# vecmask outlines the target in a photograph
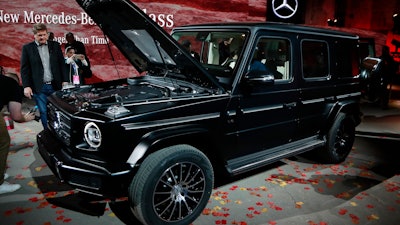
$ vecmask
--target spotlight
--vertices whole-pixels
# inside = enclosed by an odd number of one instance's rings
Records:
[[[343,26],[343,20],[339,18],[340,19],[335,18],[333,19],[328,19],[327,22],[328,26],[335,26],[339,27]]]
[[[398,34],[400,33],[400,18],[399,14],[395,13],[394,15],[393,13],[393,33]]]
[[[336,18],[335,20],[329,19],[327,21],[328,26],[335,26],[335,24]]]

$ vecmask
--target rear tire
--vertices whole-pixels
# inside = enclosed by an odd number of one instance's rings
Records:
[[[355,138],[355,124],[353,120],[344,113],[339,113],[335,121],[329,131],[327,135],[327,143],[325,148],[321,149],[321,157],[324,162],[328,163],[332,163],[334,164],[343,162],[346,158],[350,152],[353,146]]]
[[[199,216],[206,205],[212,192],[214,175],[212,166],[209,160],[202,152],[191,146],[187,145],[177,145],[160,150],[149,155],[142,163],[129,188],[129,199],[135,215],[143,224],[150,225],[159,225],[163,224],[180,225],[186,225],[191,223]]]

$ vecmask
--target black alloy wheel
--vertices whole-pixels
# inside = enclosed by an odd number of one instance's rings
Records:
[[[130,186],[130,202],[136,216],[143,224],[152,225],[164,224],[185,225],[189,224],[195,220],[200,214],[206,205],[211,194],[213,186],[213,171],[211,163],[205,155],[200,151],[188,145],[173,146],[154,152],[145,159],[141,165]]]

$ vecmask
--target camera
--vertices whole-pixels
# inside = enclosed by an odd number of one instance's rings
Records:
[[[32,107],[32,109],[28,112],[31,113],[35,113],[36,112],[38,108],[36,104],[33,109]]]
[[[75,59],[84,60],[84,55],[80,54],[75,54],[74,57]]]
[[[29,112],[30,113],[36,113],[36,112],[38,108],[36,104]],[[38,122],[39,122],[40,118],[41,117],[35,114],[35,116],[34,120]]]

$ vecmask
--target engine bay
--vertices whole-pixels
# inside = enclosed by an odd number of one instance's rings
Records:
[[[150,78],[129,78],[123,82],[119,82],[109,83],[112,85],[95,85],[85,85],[64,89],[57,94],[58,96],[70,105],[74,105],[79,110],[90,108],[96,108],[109,107],[115,105],[133,104],[135,103],[152,100],[158,100],[180,96],[197,95],[202,95],[211,93],[211,91],[190,83],[185,83],[169,78]]]

